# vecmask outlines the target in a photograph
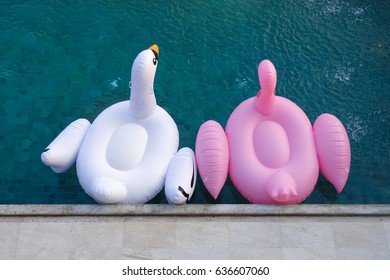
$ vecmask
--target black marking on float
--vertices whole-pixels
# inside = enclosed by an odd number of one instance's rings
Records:
[[[152,49],[152,51],[156,59],[157,61],[159,56],[157,52]]]
[[[191,188],[194,188],[195,174],[195,165],[193,165],[193,171],[191,179]]]
[[[50,150],[50,148],[46,148],[43,152],[45,152],[49,150]]]
[[[185,192],[185,190],[180,186],[179,185],[178,189],[183,195],[184,196],[185,196],[187,200],[186,200],[188,203],[189,199],[189,194]]]

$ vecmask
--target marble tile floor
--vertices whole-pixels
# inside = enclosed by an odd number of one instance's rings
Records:
[[[57,215],[39,216],[1,215],[0,220],[0,259],[170,259],[269,259],[273,260],[294,259],[304,260],[311,259],[327,260],[360,259],[390,259],[390,215],[353,216],[297,215],[253,215],[236,216],[228,215],[192,216],[164,215],[160,216],[146,215],[75,216]]]

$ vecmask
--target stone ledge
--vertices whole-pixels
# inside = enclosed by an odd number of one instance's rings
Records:
[[[25,205],[0,205],[0,216],[390,216],[390,204],[355,204],[351,205],[337,204],[315,204],[283,205],[264,205],[242,204],[193,204],[176,206],[174,205],[154,204],[136,205],[85,205],[81,204],[73,205],[64,204],[58,205],[27,204]]]

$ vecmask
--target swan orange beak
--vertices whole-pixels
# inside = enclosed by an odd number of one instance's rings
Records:
[[[153,51],[156,58],[157,59],[158,59],[159,53],[159,49],[157,45],[155,44],[154,44],[148,48],[151,49]]]

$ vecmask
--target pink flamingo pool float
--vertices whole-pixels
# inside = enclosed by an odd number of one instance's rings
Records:
[[[341,192],[345,185],[348,177],[351,157],[349,140],[345,129],[341,122],[334,116],[330,114],[323,114],[318,117],[313,126],[304,112],[295,103],[281,96],[275,96],[276,80],[276,71],[274,65],[268,60],[263,60],[258,67],[258,72],[261,89],[256,96],[248,99],[241,103],[233,112],[228,120],[226,127],[226,135],[220,124],[211,120],[204,123],[199,129],[196,141],[196,158],[200,176],[206,188],[216,200],[225,182],[229,171],[232,182],[243,196],[253,203],[260,204],[290,204],[299,203],[306,199],[313,190],[318,179],[319,170],[329,182],[333,184],[337,192]]]

